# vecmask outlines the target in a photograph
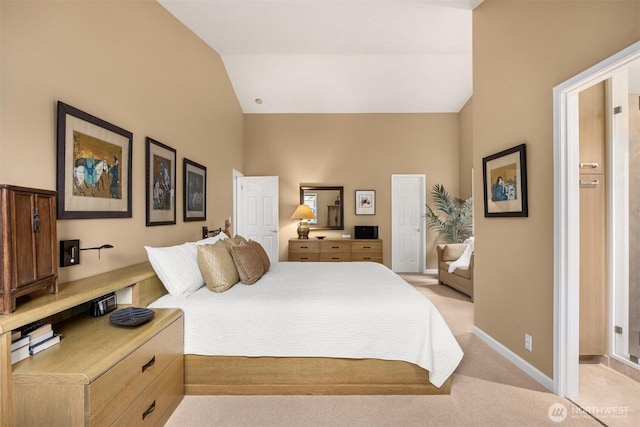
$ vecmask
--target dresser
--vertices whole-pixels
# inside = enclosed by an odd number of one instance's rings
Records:
[[[383,263],[383,251],[382,240],[378,239],[350,239],[346,240],[340,239],[290,239],[288,250],[288,261],[315,262],[338,262],[369,261]]]
[[[55,294],[58,290],[57,271],[57,262],[56,195],[54,191],[6,185],[0,185],[0,302],[0,313],[7,314],[15,310],[16,298],[44,288]]]

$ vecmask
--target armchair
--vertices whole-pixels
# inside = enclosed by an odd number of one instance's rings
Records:
[[[449,266],[455,261],[460,258],[467,247],[467,243],[455,243],[453,244],[443,244],[437,245],[438,267],[438,279],[439,283],[447,285],[469,296],[473,301],[473,279],[474,257],[472,253],[470,262],[468,267],[458,267],[451,273],[449,273]]]

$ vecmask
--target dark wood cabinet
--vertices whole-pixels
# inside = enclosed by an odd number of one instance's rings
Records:
[[[57,267],[56,192],[8,185],[0,185],[0,234],[1,238],[0,249],[0,263],[2,270],[0,277],[0,313],[7,314],[15,310],[16,298],[46,287],[50,293],[58,293]]]

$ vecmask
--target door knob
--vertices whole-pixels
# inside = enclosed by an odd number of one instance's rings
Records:
[[[416,228],[416,231],[419,232],[421,231],[421,228]]]

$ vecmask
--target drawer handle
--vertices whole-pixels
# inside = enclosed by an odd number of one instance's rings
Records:
[[[341,247],[339,246],[332,246],[332,249],[338,249]]]
[[[332,257],[332,260],[338,260],[341,258],[337,257]]]
[[[364,260],[371,260],[371,258],[369,257],[363,257]]]
[[[363,249],[371,249],[371,246],[363,246]]]
[[[142,414],[142,418],[143,420],[150,414],[155,410],[156,405],[156,401],[154,400],[147,410]]]
[[[593,169],[598,168],[599,164],[596,162],[590,162],[588,163],[579,163],[579,167],[582,168],[591,168]]]
[[[152,367],[155,363],[155,356],[153,356],[150,361],[146,363],[146,364],[142,366],[142,372],[145,372],[148,368]]]
[[[307,249],[310,247],[306,246],[300,246],[301,249]]]

